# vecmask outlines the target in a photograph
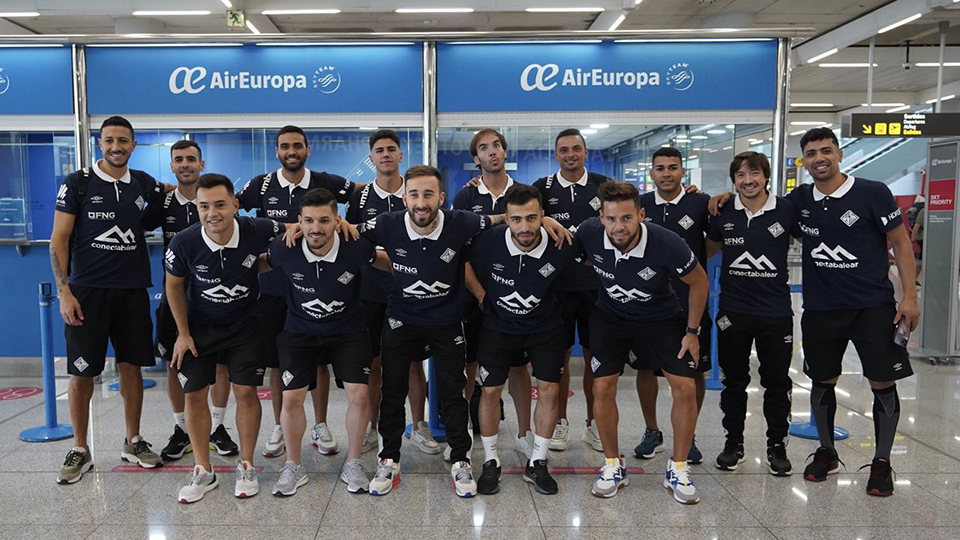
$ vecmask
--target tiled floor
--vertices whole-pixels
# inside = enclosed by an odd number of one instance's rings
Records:
[[[628,456],[628,466],[645,468],[646,473],[630,476],[631,484],[612,500],[590,496],[592,474],[558,474],[559,495],[540,496],[517,474],[505,475],[499,495],[462,500],[455,497],[441,456],[428,456],[404,445],[402,487],[385,497],[349,494],[337,474],[346,454],[327,457],[305,451],[309,482],[294,498],[280,499],[268,494],[283,460],[258,458],[262,494],[242,502],[232,497],[232,475],[197,505],[178,505],[175,495],[187,472],[116,472],[123,435],[120,395],[98,385],[93,404],[92,447],[97,468],[76,485],[58,486],[54,480],[70,441],[30,445],[17,440],[21,430],[43,423],[43,396],[0,402],[0,538],[7,539],[222,538],[319,539],[389,538],[426,540],[469,537],[517,540],[529,538],[594,538],[771,539],[869,538],[960,539],[960,368],[955,365],[932,366],[916,357],[911,364],[918,375],[898,384],[903,403],[900,430],[892,453],[898,481],[894,498],[880,499],[865,495],[866,471],[856,472],[873,454],[872,397],[851,349],[838,390],[839,405],[837,424],[850,430],[851,438],[838,444],[846,471],[819,485],[806,482],[797,474],[789,478],[770,477],[762,464],[765,445],[760,393],[752,391],[747,422],[747,461],[735,473],[722,473],[711,464],[724,444],[718,392],[709,391],[699,423],[697,441],[705,456],[704,465],[692,468],[703,502],[690,508],[676,504],[660,484],[665,456],[644,462]],[[585,408],[577,377],[570,405],[573,440],[567,451],[550,455],[553,466],[599,466],[603,457],[579,442]],[[159,451],[173,426],[162,378],[151,375],[162,383],[146,392],[142,433]],[[630,456],[643,428],[631,377],[620,381],[621,450]],[[346,405],[344,393],[334,389],[329,415],[335,435],[343,446],[347,434],[341,423]],[[807,421],[809,382],[795,372],[794,420]],[[787,453],[799,471],[817,443],[792,437]],[[501,425],[501,442],[516,434],[511,401],[505,396],[508,420]],[[41,385],[38,377],[0,377],[0,387]],[[669,431],[669,391],[661,384],[659,419]],[[503,465],[516,466],[522,462],[509,443],[501,443]],[[273,421],[269,401],[264,401],[261,447]],[[22,363],[2,362],[0,375],[25,372]],[[63,393],[56,402],[61,421],[69,421]],[[482,464],[482,449],[477,438],[473,463]],[[369,473],[374,467],[374,453],[362,456]],[[227,424],[234,434],[234,406],[231,401]],[[65,379],[58,379],[58,392],[65,392]],[[215,457],[215,464],[230,465],[227,460]],[[800,370],[799,352],[793,369]],[[189,454],[180,463],[190,465]]]

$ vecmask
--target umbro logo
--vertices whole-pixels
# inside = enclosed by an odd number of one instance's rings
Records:
[[[276,197],[271,197],[267,199],[268,204],[274,205],[278,203],[279,199]]]
[[[767,229],[773,237],[777,238],[785,232],[784,228],[779,223],[775,223],[769,227]]]
[[[464,336],[460,335],[459,335],[454,338],[454,344],[457,345],[463,345],[465,342]]]
[[[637,274],[645,280],[649,281],[651,279],[658,273],[649,267],[646,267]]]
[[[551,263],[547,263],[542,267],[540,268],[539,273],[545,278],[552,274],[555,270],[555,268]]]
[[[251,268],[255,264],[257,260],[257,256],[252,254],[249,254],[246,258],[242,264],[243,266],[247,268]]]
[[[733,324],[725,314],[724,316],[717,320],[717,325],[720,330],[725,330]]]
[[[505,270],[505,266],[503,264],[499,263],[494,263],[493,262],[492,267],[495,271],[497,271],[501,272]]]
[[[441,254],[440,259],[447,263],[451,262],[456,255],[456,251],[452,249],[448,248]]]
[[[89,365],[82,357],[78,357],[74,362],[74,366],[81,372],[83,372]]]
[[[355,276],[351,273],[347,271],[345,271],[338,279],[338,281],[344,285],[347,285]]]
[[[618,285],[614,285],[606,289],[606,291],[609,297],[622,303],[626,303],[632,301],[638,301],[643,302],[648,301],[651,297],[651,295],[639,290],[635,289],[626,290]]]
[[[895,371],[901,371],[903,368],[903,364],[901,363],[897,363],[893,365],[894,372]]]
[[[724,222],[723,229],[725,231],[732,231],[737,226],[733,223],[729,222],[725,223]]]
[[[788,344],[792,344],[793,342],[793,336],[792,334],[790,335],[784,336],[784,343]]]
[[[90,198],[90,202],[93,204],[99,204],[103,203],[104,200],[102,196],[94,196]]]
[[[197,265],[195,268],[197,272],[206,272],[208,271],[208,267],[205,265]]]
[[[695,221],[688,216],[689,215],[685,215],[677,222],[683,229],[687,230],[694,225]]]
[[[749,270],[765,270],[776,271],[777,269],[765,255],[761,255],[760,257],[754,257],[750,252],[744,252],[730,264],[730,269]]]
[[[289,386],[289,385],[292,381],[294,379],[294,375],[287,370],[285,370],[282,374],[281,378],[284,384],[284,386]]]
[[[548,205],[555,205],[559,204],[559,199],[557,198],[549,198],[547,202]]]
[[[482,214],[484,209],[482,205],[474,205],[472,208],[473,213]]]
[[[363,369],[363,373],[366,375],[370,375],[370,372],[371,368],[369,367],[364,367]]]
[[[849,210],[843,214],[840,218],[848,227],[852,226],[855,222],[859,220],[859,216],[852,211],[853,210]]]
[[[801,216],[805,218],[809,217],[810,215],[810,211],[806,209],[802,209],[804,210],[801,210]]]
[[[398,256],[402,257],[406,257],[407,255],[407,251],[401,248],[399,248],[393,251]]]
[[[176,221],[176,217],[174,216],[167,216],[165,219],[166,223],[169,224],[174,224]]]
[[[304,274],[300,273],[292,273],[291,276],[294,280],[301,281],[305,278]]]

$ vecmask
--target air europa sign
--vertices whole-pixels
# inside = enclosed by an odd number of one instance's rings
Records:
[[[190,67],[180,66],[171,72],[168,83],[170,92],[174,94],[197,94],[205,90],[243,90],[276,89],[281,90],[285,93],[295,89],[308,89],[307,76],[302,74],[278,73],[252,73],[245,70],[235,74],[228,71],[215,71],[207,78],[208,70],[204,67]],[[323,66],[313,73],[312,87],[323,93],[332,94],[339,89],[341,81],[339,74],[334,66]]]
[[[661,84],[660,72],[606,71],[602,68],[567,68],[562,70],[557,64],[529,64],[520,75],[520,86],[525,91],[550,91],[558,86],[571,87],[602,86],[621,86],[632,87],[639,90],[648,85],[657,86]],[[682,62],[671,65],[667,70],[664,78],[665,84],[679,91],[685,91],[694,84],[694,75],[689,63]]]

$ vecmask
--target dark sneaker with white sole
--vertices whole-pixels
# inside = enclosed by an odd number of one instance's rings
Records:
[[[177,425],[175,425],[174,431],[169,439],[168,443],[161,451],[161,458],[165,461],[173,461],[181,458],[186,453],[192,451],[192,446],[187,433]]]
[[[151,450],[152,445],[146,441],[140,435],[136,435],[131,442],[124,439],[123,450],[120,457],[124,461],[138,464],[140,467],[149,469],[162,466],[162,458]]]
[[[539,493],[547,495],[558,494],[558,486],[556,481],[549,473],[546,460],[535,460],[532,465],[528,463],[525,468],[523,477],[525,481],[534,484],[535,490]]]
[[[483,464],[482,472],[477,481],[477,493],[485,495],[492,495],[499,492],[499,484],[501,480],[501,473],[502,469],[496,460],[489,460]]]
[[[57,484],[72,484],[78,482],[82,477],[84,473],[90,471],[93,467],[93,463],[91,453],[83,448],[75,447],[70,450],[66,456],[64,463],[58,475]]]
[[[742,444],[728,442],[725,444],[724,449],[716,458],[716,467],[721,470],[729,471],[733,471],[737,469],[740,463],[744,462],[745,458],[744,448]]]
[[[228,456],[237,455],[239,451],[238,445],[233,441],[222,424],[210,435],[210,442],[218,454],[222,456]]]
[[[635,457],[642,459],[652,459],[659,452],[663,451],[663,433],[657,430],[653,430],[646,428],[642,439],[640,443],[635,449]]]
[[[783,477],[792,475],[792,465],[786,453],[785,443],[778,443],[768,447],[766,456],[769,474]]]

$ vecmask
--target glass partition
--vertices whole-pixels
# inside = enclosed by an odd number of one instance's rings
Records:
[[[75,170],[74,135],[68,132],[30,132],[9,131],[0,133],[0,240],[27,240],[48,239],[51,232],[57,191],[65,176]]]

